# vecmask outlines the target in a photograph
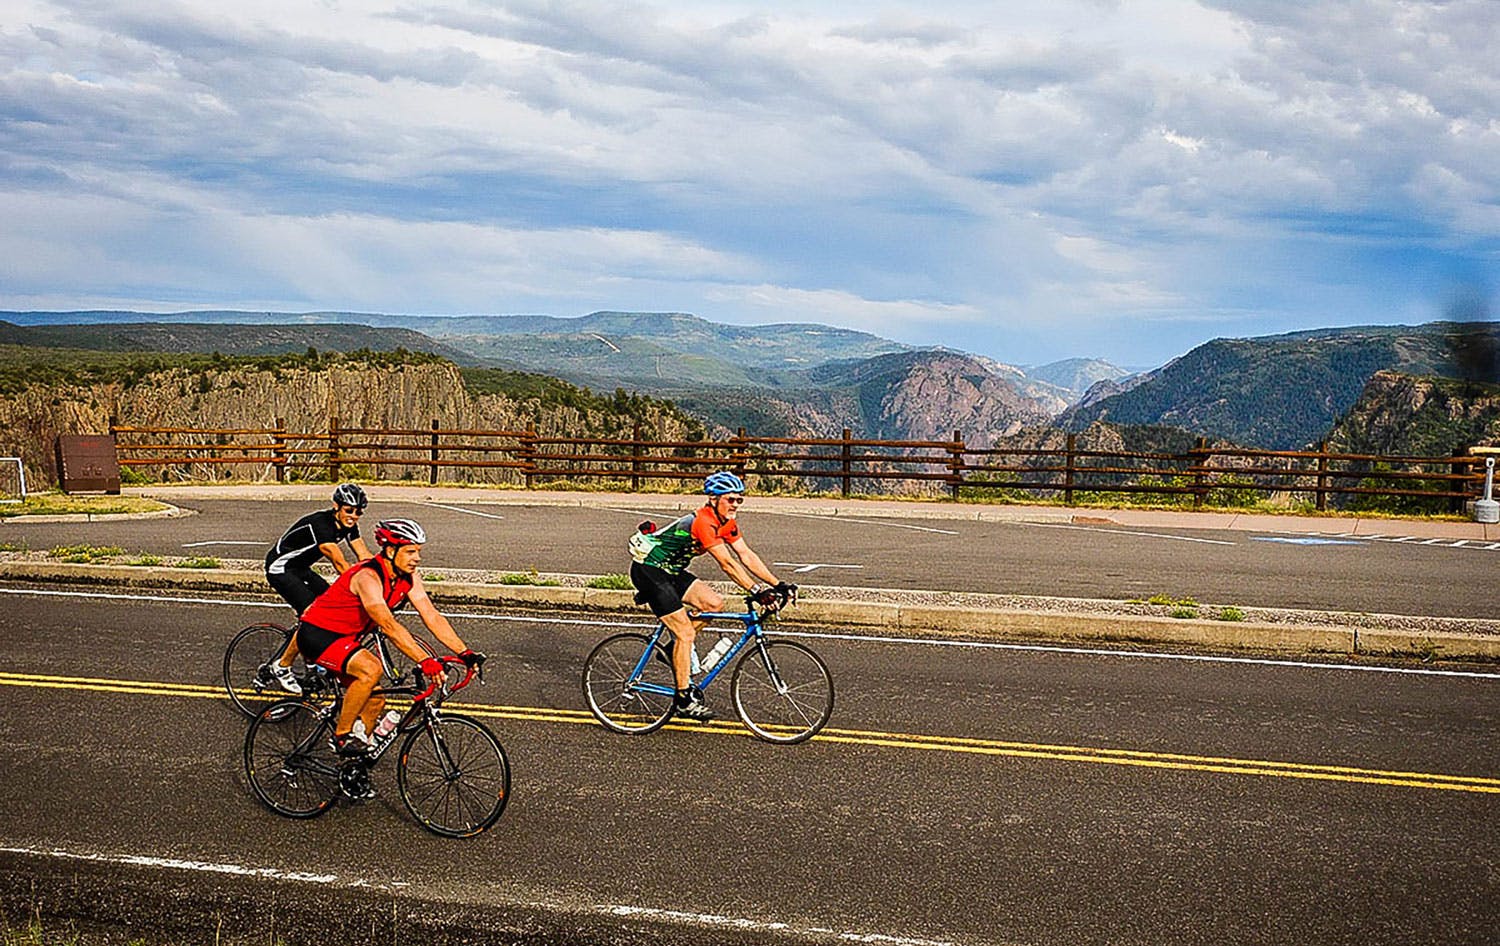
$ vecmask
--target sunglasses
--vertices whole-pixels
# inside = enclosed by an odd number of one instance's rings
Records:
[[[346,514],[351,515],[357,518],[362,516],[364,510],[354,507],[341,507],[341,511]]]
[[[720,498],[734,505],[742,504],[745,500],[745,497],[741,496],[737,497],[731,496],[722,496]]]

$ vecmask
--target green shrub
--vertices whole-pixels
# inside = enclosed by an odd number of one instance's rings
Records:
[[[179,567],[196,569],[216,569],[221,567],[221,560],[215,557],[194,557],[183,560],[179,563]]]
[[[99,547],[81,544],[79,545],[55,547],[48,552],[49,557],[58,559],[66,563],[93,563],[103,559],[125,554],[125,550],[117,546],[109,546]]]
[[[1238,607],[1228,606],[1221,609],[1218,614],[1218,620],[1223,621],[1235,622],[1244,621],[1246,618],[1245,612]]]
[[[1197,608],[1192,606],[1184,606],[1180,605],[1174,607],[1168,612],[1168,616],[1175,619],[1193,619],[1199,616]]]
[[[519,573],[508,573],[500,576],[498,580],[500,584],[518,586],[522,585],[539,586],[557,586],[559,581],[542,579],[537,571],[533,569],[527,572]]]
[[[127,561],[125,564],[130,566],[147,567],[160,566],[164,560],[161,557],[153,554],[145,553],[135,558]]]
[[[586,587],[593,588],[615,590],[631,590],[633,585],[627,575],[619,573],[613,573],[594,577],[586,581]]]

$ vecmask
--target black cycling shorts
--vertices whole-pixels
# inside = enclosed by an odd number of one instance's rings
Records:
[[[330,587],[329,583],[320,575],[310,570],[305,571],[289,571],[279,574],[266,573],[266,577],[269,583],[300,616],[315,599]]]
[[[636,603],[647,604],[658,618],[676,612],[684,607],[683,596],[691,585],[698,579],[686,570],[674,575],[655,567],[633,561],[629,578],[638,591],[635,597]]]

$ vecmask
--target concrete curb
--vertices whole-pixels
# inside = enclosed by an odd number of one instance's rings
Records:
[[[182,509],[163,500],[157,499],[167,505],[168,509],[123,513],[81,513],[32,515],[0,517],[0,525],[11,524],[43,524],[109,522],[174,518],[197,515],[195,510]]]
[[[887,636],[963,637],[1016,642],[1118,643],[1130,642],[1224,651],[1240,650],[1403,657],[1500,660],[1500,636],[1355,627],[1333,624],[1290,624],[1201,620],[1138,615],[989,609],[810,598],[803,599],[782,620],[792,628],[833,627]],[[167,588],[264,594],[268,590],[259,571],[0,560],[0,579],[147,589]],[[614,611],[636,611],[631,591],[592,588],[494,584],[447,580],[429,582],[429,593],[439,603]]]

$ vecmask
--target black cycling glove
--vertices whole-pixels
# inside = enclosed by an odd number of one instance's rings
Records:
[[[486,659],[486,654],[469,649],[457,655],[468,668],[475,669],[482,667]]]

